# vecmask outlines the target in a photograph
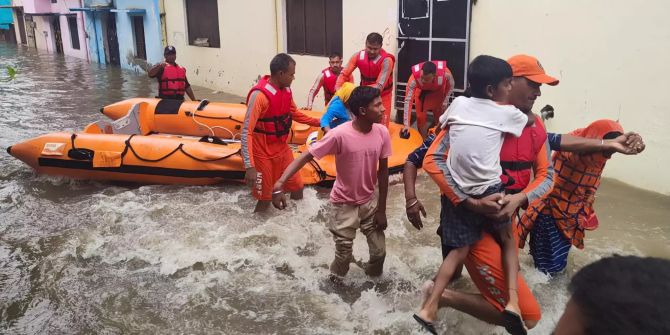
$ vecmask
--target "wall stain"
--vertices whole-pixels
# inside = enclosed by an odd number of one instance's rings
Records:
[[[134,54],[132,52],[128,52],[126,55],[126,63],[132,66],[133,70],[137,73],[142,72],[146,72],[154,65],[145,60],[136,58]]]

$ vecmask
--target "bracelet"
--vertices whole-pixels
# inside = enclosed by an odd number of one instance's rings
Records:
[[[272,195],[282,194],[283,192],[283,190],[276,190],[278,191],[274,191],[273,190]]]
[[[407,206],[406,205],[406,209],[408,209],[412,207],[418,203],[419,202],[417,198],[414,202]]]

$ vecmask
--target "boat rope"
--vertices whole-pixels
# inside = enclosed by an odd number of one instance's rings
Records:
[[[214,129],[218,128],[227,131],[230,135],[232,139],[235,139],[236,135],[230,130],[229,129],[222,126],[210,126],[196,120],[196,117],[216,119],[228,119],[239,123],[243,123],[229,116],[227,117],[210,117],[198,115],[194,112],[186,112],[186,116],[191,116],[194,123],[208,129],[210,131],[211,135],[211,136],[215,136]]]
[[[169,157],[178,151],[179,151],[188,157],[194,160],[201,162],[211,162],[215,161],[222,160],[229,158],[240,153],[240,149],[228,155],[216,158],[208,159],[204,159],[196,157],[184,150],[183,145],[185,144],[180,143],[177,148],[162,157],[155,159],[150,159],[142,157],[135,151],[130,142],[135,135],[134,134],[129,136],[125,142],[125,147],[121,155],[123,159],[129,150],[130,150],[136,158],[142,161],[147,162],[158,162],[163,160]]]

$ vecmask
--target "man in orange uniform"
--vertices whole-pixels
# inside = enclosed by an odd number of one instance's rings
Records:
[[[342,57],[339,53],[335,52],[329,56],[329,67],[324,69],[320,72],[308,94],[308,100],[305,108],[310,110],[313,108],[314,98],[323,86],[324,96],[325,105],[326,107],[336,92],[335,88],[337,79],[342,70]],[[348,81],[352,82],[354,81],[350,80]]]
[[[287,141],[291,128],[293,118],[298,122],[318,127],[320,123],[318,119],[310,117],[298,111],[292,97],[290,86],[295,77],[295,69],[296,63],[288,54],[280,53],[273,58],[270,64],[271,75],[264,76],[249,92],[247,98],[247,110],[242,130],[241,149],[246,172],[245,181],[252,189],[252,194],[258,201],[254,212],[266,211],[269,207],[272,199],[272,187],[288,165],[293,161],[293,155]],[[302,199],[303,184],[299,174],[296,174],[285,183],[284,189],[291,192],[291,199]]]
[[[374,87],[380,90],[383,105],[385,109],[385,113],[381,123],[388,127],[390,119],[390,114],[392,102],[393,80],[393,72],[395,61],[394,55],[388,53],[382,48],[383,38],[380,34],[372,32],[367,36],[365,49],[354,54],[350,59],[347,65],[340,74],[335,85],[336,90],[340,88],[345,82],[352,81],[352,75],[354,70],[358,68],[361,75],[361,86],[369,86]]]
[[[152,67],[148,72],[148,76],[151,78],[157,78],[159,84],[157,97],[163,99],[169,99],[184,100],[184,94],[186,93],[192,101],[196,99],[189,83],[186,77],[186,69],[176,64],[176,50],[174,46],[167,46],[164,50],[164,61]]]
[[[410,127],[412,104],[415,106],[417,121],[417,128],[423,138],[426,138],[428,128],[435,126],[439,118],[446,109],[449,102],[449,98],[454,86],[454,80],[452,74],[448,68],[445,61],[428,61],[412,66],[412,73],[408,79],[404,104],[403,125],[403,134],[407,134]],[[433,121],[430,126],[426,126],[428,110],[433,113]]]

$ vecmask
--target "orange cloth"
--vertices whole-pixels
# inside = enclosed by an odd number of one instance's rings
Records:
[[[255,167],[257,171],[257,179],[252,192],[254,197],[258,200],[268,201],[272,200],[272,193],[274,184],[281,176],[290,163],[294,160],[292,150],[289,149],[270,159],[255,159]],[[304,186],[301,178],[300,173],[296,173],[287,180],[283,187],[284,190],[290,192],[301,190]]]
[[[564,152],[555,152],[553,159],[553,165],[556,172],[555,185],[552,191],[548,195],[530,203],[518,223],[519,245],[522,249],[528,235],[533,228],[535,220],[541,212],[552,216],[562,234],[577,248],[583,249],[584,245],[585,230],[592,225],[595,215],[593,204],[603,170],[608,159],[602,152],[587,154]],[[624,131],[620,124],[611,120],[597,120],[585,128],[576,130],[570,133],[571,135],[588,138],[602,139],[607,133],[614,132],[624,133]]]
[[[502,265],[502,260],[501,247],[489,233],[482,233],[482,239],[473,245],[465,261],[465,265],[473,281],[484,298],[492,305],[500,311],[503,310],[509,298],[505,278],[505,274]],[[519,306],[521,310],[521,315],[524,320],[528,320],[539,321],[541,317],[541,311],[538,303],[526,283],[521,274],[519,274],[517,283],[518,287],[518,294]]]

